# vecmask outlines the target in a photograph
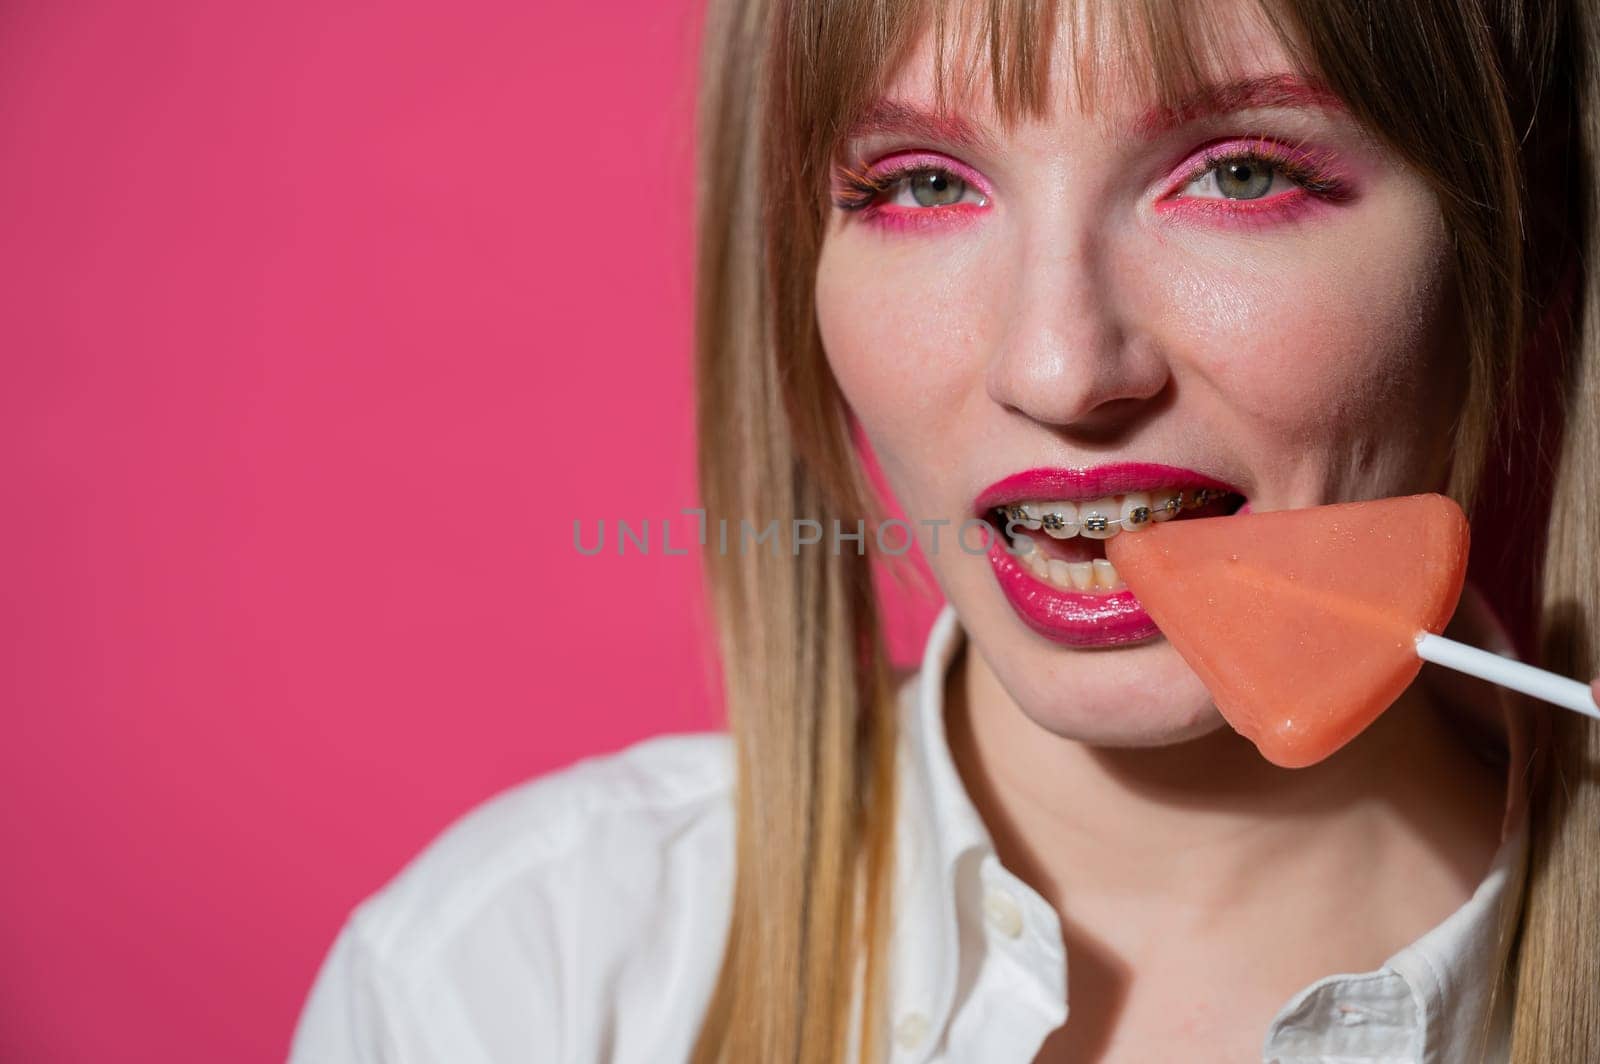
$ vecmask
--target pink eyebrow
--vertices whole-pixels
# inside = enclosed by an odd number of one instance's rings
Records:
[[[1242,79],[1204,87],[1173,108],[1152,107],[1135,121],[1132,128],[1139,137],[1153,137],[1185,123],[1205,117],[1251,108],[1280,107],[1317,107],[1342,112],[1348,110],[1336,94],[1316,80],[1286,73]],[[877,134],[904,135],[963,148],[993,149],[995,142],[988,133],[959,115],[937,113],[903,101],[880,98],[867,108],[851,125],[840,143]]]
[[[902,101],[878,100],[871,105],[850,127],[843,141],[878,134],[908,135],[920,139],[943,142],[962,148],[978,148],[992,146],[992,139],[969,121],[958,115],[936,113]]]
[[[1135,122],[1134,129],[1141,137],[1153,137],[1185,123],[1205,117],[1251,108],[1278,107],[1318,107],[1343,113],[1347,110],[1342,100],[1323,84],[1315,80],[1286,74],[1242,79],[1206,87],[1172,108],[1156,107],[1150,109]]]

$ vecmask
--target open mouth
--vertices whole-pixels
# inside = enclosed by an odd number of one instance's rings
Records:
[[[1175,485],[1163,488],[1088,499],[1022,499],[998,501],[978,514],[1001,536],[1018,563],[1041,582],[1060,591],[1109,595],[1126,589],[1113,564],[1106,557],[1105,542],[1115,535],[1137,535],[1155,523],[1199,517],[1227,516],[1238,512],[1247,502],[1244,495],[1211,486]]]

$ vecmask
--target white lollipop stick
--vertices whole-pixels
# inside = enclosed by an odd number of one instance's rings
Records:
[[[1422,632],[1416,638],[1417,654],[1423,659],[1500,685],[1562,707],[1600,719],[1600,710],[1588,685],[1530,665],[1434,634]]]

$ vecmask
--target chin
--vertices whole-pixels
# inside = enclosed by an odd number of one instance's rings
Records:
[[[1137,685],[1098,675],[1092,663],[1087,663],[1081,679],[1058,686],[1044,685],[1025,673],[1017,678],[996,673],[999,680],[1024,714],[1041,727],[1061,737],[1097,746],[1126,747],[1151,747],[1183,743],[1200,737],[1226,725],[1203,687],[1195,680]]]
[[[982,656],[984,664],[1020,710],[1036,724],[1057,735],[1093,745],[1120,747],[1159,746],[1187,742],[1226,725],[1201,681],[1168,641],[1158,636],[1134,645],[1087,649],[1063,647],[1036,634],[1020,623],[1004,601],[994,609],[976,608],[970,613],[956,604],[973,651]]]

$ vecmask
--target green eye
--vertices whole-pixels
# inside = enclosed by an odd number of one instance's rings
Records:
[[[1253,199],[1262,197],[1272,186],[1275,170],[1270,164],[1260,160],[1241,159],[1220,163],[1214,170],[1217,188],[1223,197],[1235,199]]]
[[[920,206],[929,207],[951,205],[960,201],[966,193],[967,185],[965,181],[939,170],[922,170],[912,174],[907,178],[913,200]]]

